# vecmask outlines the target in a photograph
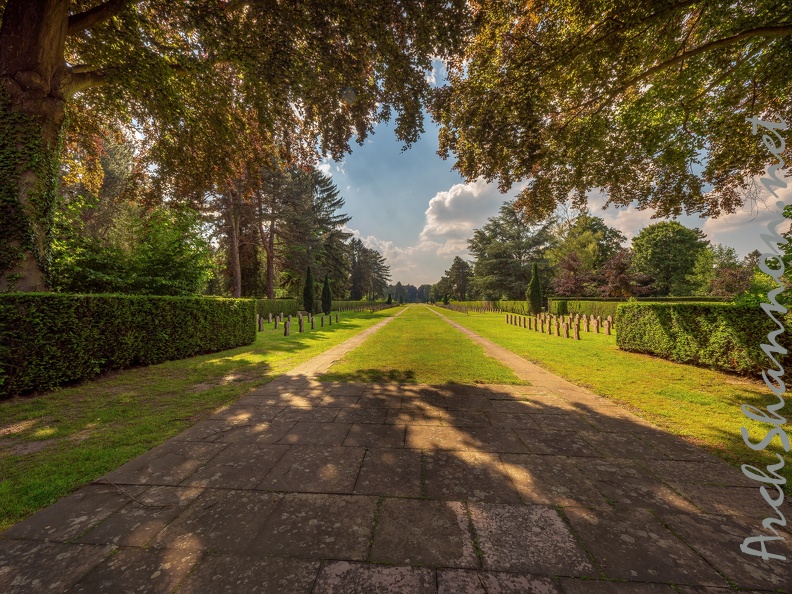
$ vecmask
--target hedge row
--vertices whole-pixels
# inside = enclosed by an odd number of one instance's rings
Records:
[[[530,315],[528,301],[488,300],[472,300],[470,301],[451,301],[454,306],[473,309],[495,309],[510,313],[525,315]]]
[[[0,397],[36,390],[50,389],[66,382],[92,377],[103,371],[138,365],[149,365],[249,344],[255,340],[255,302],[249,299],[99,295],[72,295],[48,293],[14,293],[0,296]]]
[[[343,309],[350,309],[357,308],[366,307],[374,305],[381,305],[385,302],[381,301],[363,300],[353,301],[355,300],[340,301],[332,300],[332,311],[339,311]]]
[[[297,299],[291,298],[284,298],[280,299],[256,299],[256,312],[265,319],[270,313],[274,316],[282,313],[287,316],[289,315],[296,316],[298,311],[298,303]]]
[[[694,364],[744,374],[757,375],[772,364],[759,345],[767,342],[768,333],[779,328],[760,308],[721,303],[624,303],[618,306],[615,320],[618,328],[617,345],[624,350],[649,354],[682,363]],[[788,316],[782,318],[786,331],[777,339],[781,345],[790,348],[792,328],[792,319]]]
[[[596,317],[600,315],[603,319],[609,316],[615,317],[617,306],[624,302],[616,301],[604,301],[566,300],[553,299],[549,301],[549,313],[557,315],[579,314],[588,316],[592,315]]]

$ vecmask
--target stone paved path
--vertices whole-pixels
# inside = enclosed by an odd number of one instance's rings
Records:
[[[463,386],[322,384],[315,377],[380,325],[331,350],[239,400],[236,404],[6,531],[0,537],[0,593],[62,592],[297,593],[569,594],[724,593],[734,586],[755,592],[792,591],[792,536],[770,550],[788,555],[789,561],[763,564],[739,552],[741,538],[755,532],[768,510],[753,482],[725,463],[645,422],[607,400],[575,386],[478,337],[473,336],[531,386]]]

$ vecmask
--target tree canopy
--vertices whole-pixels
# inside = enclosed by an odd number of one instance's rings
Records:
[[[157,193],[180,197],[206,189],[224,188],[234,180],[250,179],[251,164],[276,161],[312,163],[318,153],[340,158],[353,135],[362,143],[377,122],[396,116],[395,135],[409,146],[422,131],[422,106],[430,88],[425,76],[433,56],[446,57],[460,49],[469,11],[464,0],[407,0],[264,2],[236,0],[175,3],[168,0],[8,0],[2,3],[0,35],[0,163],[3,167],[0,196],[6,222],[0,234],[0,288],[45,288],[61,140],[67,111],[89,128],[138,130],[144,137],[151,165],[160,180]]]
[[[792,115],[792,72],[792,15],[786,2],[763,0],[744,3],[721,0],[551,0],[540,2],[500,0],[473,3],[480,28],[461,58],[451,63],[447,85],[436,92],[432,113],[441,125],[439,154],[454,157],[456,167],[469,181],[482,176],[488,181],[497,180],[503,192],[520,180],[528,180],[517,202],[531,217],[542,219],[571,197],[575,207],[584,208],[589,190],[604,190],[608,203],[656,209],[658,217],[694,212],[713,216],[732,212],[756,194],[749,178],[763,172],[768,156],[745,119],[762,115],[789,120]]]

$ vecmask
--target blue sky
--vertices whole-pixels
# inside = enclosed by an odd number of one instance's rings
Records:
[[[345,211],[353,217],[347,227],[369,247],[377,250],[386,257],[391,268],[392,280],[417,285],[437,282],[457,255],[470,260],[466,244],[475,229],[484,225],[487,218],[495,215],[503,202],[514,198],[518,189],[502,195],[495,185],[480,180],[468,183],[452,169],[453,159],[444,161],[438,155],[437,127],[427,114],[424,125],[425,133],[409,150],[402,152],[402,144],[396,140],[390,123],[380,124],[362,146],[352,143],[352,152],[340,162],[324,160],[319,167],[331,175],[346,201]],[[760,235],[775,215],[762,204],[756,204],[734,214],[715,219],[682,216],[679,221],[686,226],[702,228],[711,242],[733,246],[742,257],[754,249],[765,251]],[[593,192],[588,205],[593,214],[602,217],[606,223],[621,230],[629,240],[645,226],[659,221],[651,218],[652,211],[640,211],[633,207],[600,209],[605,199]],[[792,185],[779,192],[779,196],[788,203],[792,200]],[[442,79],[442,69],[436,62],[434,76]]]

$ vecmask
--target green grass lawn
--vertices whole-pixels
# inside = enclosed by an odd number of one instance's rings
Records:
[[[739,428],[747,426],[753,443],[759,442],[771,426],[751,421],[742,414],[741,404],[750,404],[762,409],[776,401],[763,382],[702,368],[679,364],[650,356],[622,351],[616,345],[615,336],[582,332],[580,341],[556,337],[506,324],[502,314],[466,314],[436,307],[442,314],[494,342],[564,378],[623,405],[638,415],[712,452],[734,465],[753,464],[763,469],[769,463],[777,462],[776,453],[785,454],[777,439],[762,453],[749,449],[743,441]],[[780,473],[792,482],[792,465],[787,464]],[[788,401],[781,414],[788,418],[792,415],[792,406]]]
[[[327,374],[322,377],[322,381],[375,382],[390,381],[412,383],[441,384],[449,383],[468,384],[476,383],[515,384],[524,383],[513,374],[511,370],[484,354],[483,349],[423,306],[412,306],[330,368]]]
[[[340,315],[340,323],[299,334],[293,325],[293,335],[286,337],[268,325],[252,345],[207,355],[145,367],[113,372],[86,382],[52,392],[0,401],[0,530],[5,528],[159,444],[239,398],[247,391],[270,381],[280,374],[334,346],[396,312],[390,309],[375,313],[345,313]]]

